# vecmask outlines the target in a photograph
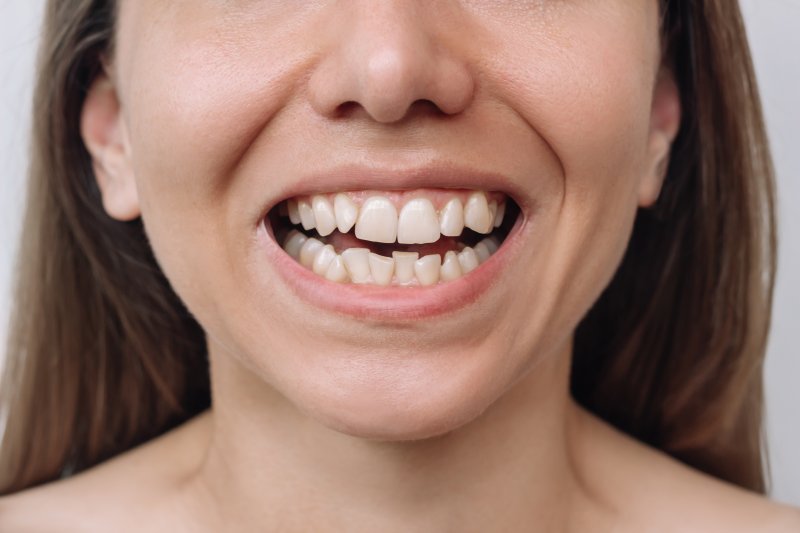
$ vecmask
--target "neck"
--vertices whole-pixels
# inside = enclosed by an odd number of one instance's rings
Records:
[[[211,351],[214,404],[211,414],[209,448],[199,475],[219,516],[228,527],[262,528],[279,522],[290,530],[313,530],[315,525],[326,530],[418,531],[513,530],[525,524],[535,524],[537,531],[567,531],[568,518],[574,515],[579,488],[575,466],[581,462],[573,457],[580,428],[578,409],[567,394],[571,343],[556,356],[541,362],[476,419],[444,435],[424,440],[392,442],[368,440],[333,431],[301,412],[274,389],[218,348]]]

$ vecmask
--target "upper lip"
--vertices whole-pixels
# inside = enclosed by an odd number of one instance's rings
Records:
[[[415,167],[397,168],[351,164],[338,166],[326,171],[309,173],[289,184],[275,196],[263,214],[262,218],[279,203],[292,197],[352,190],[410,190],[424,188],[443,188],[485,190],[504,193],[519,206],[523,214],[527,213],[529,204],[522,188],[508,176],[500,173],[472,168],[447,162]]]

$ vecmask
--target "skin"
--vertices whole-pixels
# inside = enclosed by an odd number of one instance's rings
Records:
[[[680,124],[681,111],[675,82],[661,61],[656,1],[439,0],[435,2],[350,0],[303,2],[187,0],[122,0],[117,52],[92,88],[83,110],[82,134],[92,156],[107,213],[123,221],[141,216],[163,272],[208,334],[214,409],[172,432],[78,476],[6,499],[0,510],[13,531],[59,529],[85,531],[239,531],[792,531],[800,526],[797,513],[689,469],[622,434],[578,407],[567,393],[574,328],[610,280],[627,246],[636,212],[657,200],[670,147]],[[310,173],[353,162],[378,168],[407,168],[452,161],[509,176],[525,217],[514,258],[478,306],[422,321],[369,321],[329,313],[297,298],[279,278],[254,238],[264,209]]]

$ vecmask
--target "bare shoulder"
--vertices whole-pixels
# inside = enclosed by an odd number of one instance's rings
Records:
[[[725,482],[687,466],[666,454],[639,442],[591,415],[586,414],[585,425],[594,438],[585,440],[602,443],[590,452],[595,457],[589,468],[591,478],[587,481],[595,493],[604,495],[607,506],[618,511],[633,526],[629,530],[659,533],[701,533],[725,532],[800,533],[800,510],[770,500],[762,495]]]
[[[143,509],[152,509],[199,459],[199,436],[205,432],[206,417],[202,414],[170,432],[77,475],[0,498],[0,533],[30,533],[50,531],[76,532],[109,531],[109,524],[115,524],[113,530],[120,531],[119,525],[128,522],[132,528],[136,523],[125,521],[127,517],[138,516],[141,520]]]

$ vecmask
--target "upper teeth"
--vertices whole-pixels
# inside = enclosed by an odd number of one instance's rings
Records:
[[[321,236],[328,236],[336,229],[345,234],[355,227],[355,236],[362,240],[381,243],[426,244],[438,241],[441,235],[452,237],[460,236],[465,227],[486,235],[502,224],[506,206],[504,200],[489,199],[485,192],[477,191],[469,194],[464,202],[457,196],[448,199],[438,211],[430,199],[423,197],[411,198],[400,209],[388,197],[380,195],[370,196],[359,206],[356,200],[346,193],[338,193],[332,199],[327,195],[317,195],[310,197],[301,197],[289,200],[286,211],[293,225],[301,224],[305,230],[316,229]]]

